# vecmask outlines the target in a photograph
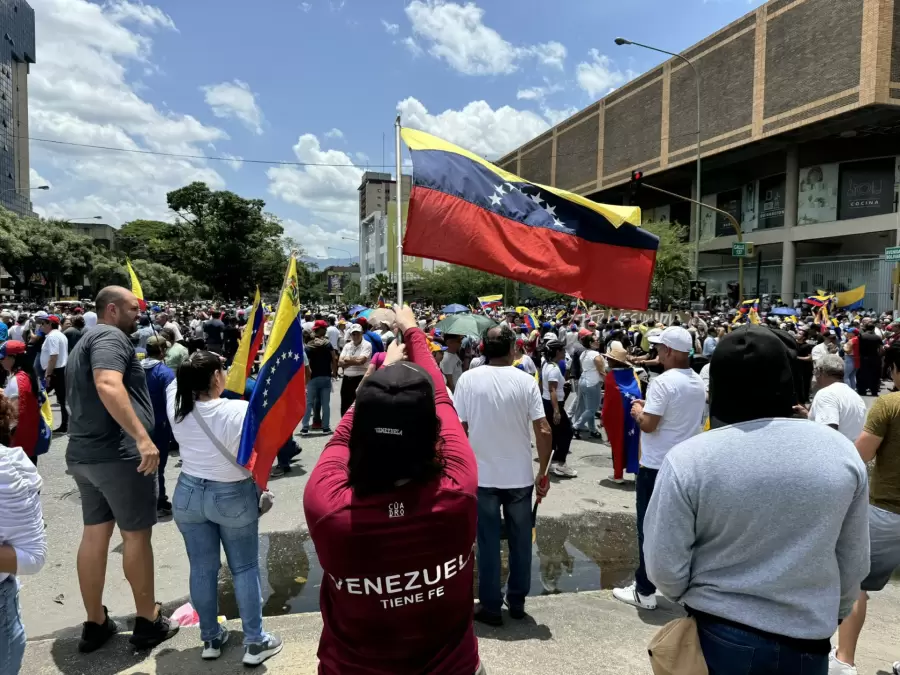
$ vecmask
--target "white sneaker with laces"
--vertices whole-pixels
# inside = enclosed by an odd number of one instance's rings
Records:
[[[833,648],[829,655],[829,666],[828,671],[829,675],[859,675],[856,667],[839,660],[836,656],[836,648]]]
[[[277,636],[270,634],[265,634],[264,642],[251,644],[245,646],[245,652],[242,661],[245,666],[256,666],[282,651],[283,645],[282,640]]]
[[[654,610],[657,608],[657,601],[655,595],[646,595],[639,594],[634,583],[629,586],[624,588],[613,588],[613,594],[615,598],[623,602],[643,609]]]
[[[627,481],[623,478],[617,478],[613,475],[610,475],[608,478],[609,481],[614,483],[617,484],[623,484]]]
[[[578,472],[570,467],[564,463],[557,463],[552,469],[553,473],[558,476],[562,477],[573,478],[578,476]]]
[[[203,644],[203,649],[200,657],[205,660],[211,660],[219,658],[223,646],[227,643],[229,636],[229,632],[225,626],[221,626],[221,632],[218,637],[210,641],[205,641]]]

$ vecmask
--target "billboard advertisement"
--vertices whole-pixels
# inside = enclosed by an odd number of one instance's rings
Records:
[[[758,198],[758,229],[767,229],[784,227],[785,199],[785,174],[759,179]]]
[[[397,215],[396,202],[392,201],[388,204],[387,211],[387,235],[386,239],[387,253],[387,273],[393,275],[397,273]],[[423,270],[423,259],[415,256],[409,256],[403,255],[403,265],[404,277],[412,271]],[[408,202],[402,202],[403,214],[403,218],[405,223],[408,213]]]
[[[670,205],[664,205],[655,208],[647,209],[642,209],[642,224],[644,225],[652,223],[662,222],[666,223],[671,221],[671,210]]]
[[[343,289],[345,285],[344,280],[345,275],[338,273],[328,273],[327,278],[327,293],[333,295],[339,295],[343,293]]]
[[[742,215],[741,219],[742,229],[744,233],[756,230],[758,226],[757,212],[758,206],[757,194],[758,186],[758,181],[753,181],[743,186],[742,193]]]
[[[831,222],[837,220],[838,195],[839,183],[839,164],[833,163],[801,168],[799,174],[798,199],[798,214],[797,221],[798,225]]]
[[[717,213],[709,209],[702,209],[701,213],[700,228],[700,237],[701,241],[711,239],[715,236]],[[717,194],[710,194],[702,197],[701,202],[706,205],[717,207]]]
[[[895,158],[892,157],[840,164],[839,219],[842,220],[893,213]]]
[[[742,189],[738,188],[717,194],[717,208],[730,214],[740,223],[742,218]],[[732,222],[725,215],[717,213],[715,235],[717,237],[736,235]]]

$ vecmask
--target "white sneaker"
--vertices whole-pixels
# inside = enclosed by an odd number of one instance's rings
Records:
[[[900,661],[896,661],[895,663],[894,661],[892,668],[894,675],[900,675]]]
[[[613,588],[613,594],[615,598],[623,602],[643,609],[652,610],[657,609],[657,601],[655,595],[646,596],[637,592],[636,587],[634,583],[629,586],[624,588]]]
[[[244,665],[251,666],[259,665],[269,658],[279,653],[283,649],[283,644],[280,638],[271,634],[266,634],[263,642],[254,644],[250,644],[245,647],[245,652],[242,661]]]
[[[829,675],[859,675],[856,667],[839,660],[836,656],[836,648],[833,648],[829,655],[829,667],[828,671]]]
[[[617,478],[613,475],[610,475],[607,480],[616,484],[623,484],[626,482],[624,478]],[[601,483],[602,485],[602,480]]]
[[[227,643],[229,637],[229,633],[226,627],[222,625],[220,635],[216,638],[210,641],[204,641],[203,645],[203,649],[200,657],[205,660],[211,660],[219,658],[223,645]]]
[[[571,468],[565,463],[557,463],[552,469],[553,473],[558,476],[563,477],[572,478],[577,477],[578,473],[577,471]]]

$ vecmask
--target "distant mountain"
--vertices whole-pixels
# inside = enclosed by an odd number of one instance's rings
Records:
[[[346,257],[324,258],[302,257],[301,261],[312,265],[320,269],[324,269],[333,266],[344,266],[356,263],[360,260],[358,256],[354,256],[349,259]]]

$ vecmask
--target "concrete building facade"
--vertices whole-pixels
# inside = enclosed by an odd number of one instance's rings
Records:
[[[29,141],[28,110],[28,76],[30,64],[35,63],[35,21],[33,9],[23,0],[0,0],[0,30],[3,34],[0,43],[0,206],[21,215],[31,215]]]
[[[701,83],[702,202],[733,213],[762,256],[758,287],[753,264],[745,282],[745,296],[769,293],[789,301],[823,289],[838,291],[867,284],[866,306],[885,310],[892,305],[890,267],[884,260],[884,248],[900,244],[896,197],[900,174],[900,0],[772,0],[681,53],[695,64]],[[682,195],[694,195],[697,146],[695,80],[691,68],[673,58],[637,78],[500,159],[497,164],[529,180],[557,186],[607,203],[625,203],[632,170],[643,169],[646,182]],[[737,277],[735,260],[729,256],[735,238],[726,220],[703,209],[698,233],[692,225],[689,237],[700,242],[700,278],[707,280],[708,292],[724,292],[726,284]],[[646,191],[637,199],[646,219],[694,223],[691,205]]]

